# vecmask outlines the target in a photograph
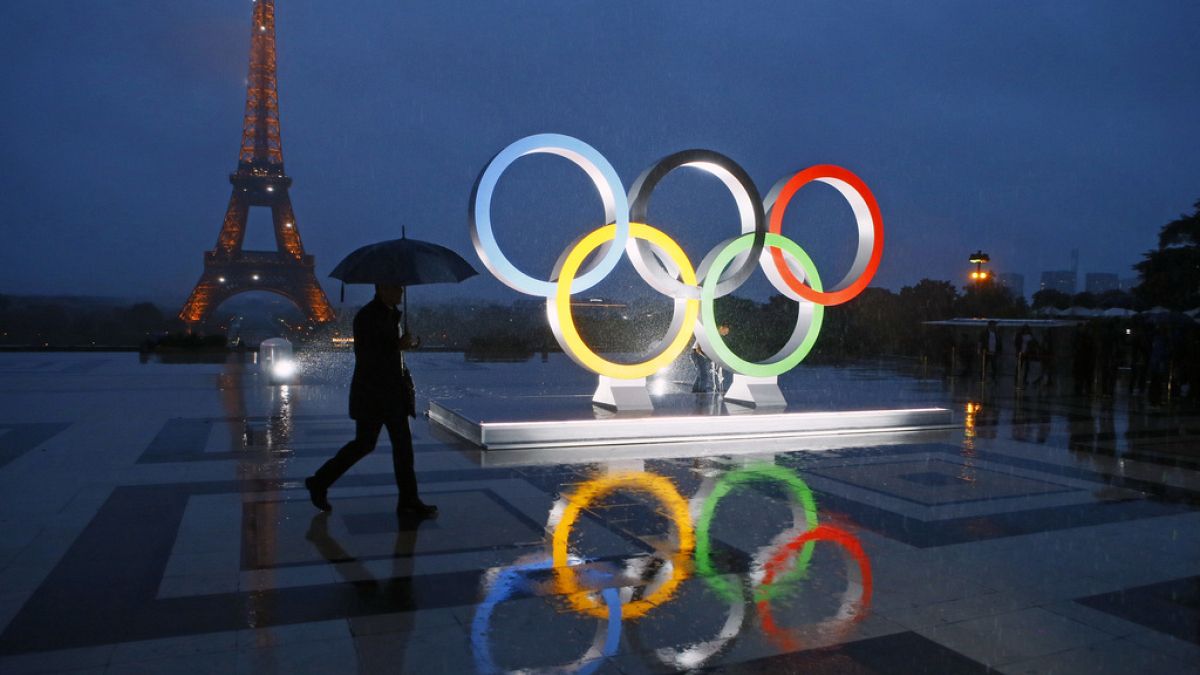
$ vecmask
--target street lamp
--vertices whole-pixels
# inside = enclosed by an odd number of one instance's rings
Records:
[[[980,283],[986,280],[990,277],[990,273],[983,270],[982,266],[990,262],[989,256],[980,250],[970,255],[969,262],[976,266],[975,270],[970,273],[970,278],[975,282]]]

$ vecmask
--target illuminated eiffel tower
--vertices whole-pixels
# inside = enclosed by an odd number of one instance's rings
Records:
[[[281,141],[276,76],[275,25],[274,0],[257,0],[254,5],[246,103],[239,160],[236,172],[229,176],[233,189],[215,249],[204,253],[204,271],[178,316],[190,325],[206,322],[217,306],[234,295],[254,291],[272,292],[288,298],[304,312],[310,322],[319,323],[334,320],[334,312],[314,273],[314,257],[305,253],[293,212],[288,191],[292,181],[284,172]],[[243,249],[249,208],[270,208],[277,250],[249,251]]]

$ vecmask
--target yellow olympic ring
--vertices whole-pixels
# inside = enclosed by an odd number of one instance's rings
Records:
[[[695,325],[701,302],[696,299],[677,299],[675,303],[685,303],[682,322],[674,322],[676,333],[658,354],[645,361],[632,364],[620,364],[603,359],[588,347],[579,334],[571,314],[571,286],[579,268],[590,253],[616,236],[616,226],[611,224],[599,228],[582,239],[566,256],[561,266],[550,320],[551,326],[561,326],[561,335],[569,355],[581,365],[601,375],[619,379],[633,379],[647,377],[667,366],[683,353],[691,339],[691,327]],[[630,237],[646,240],[668,255],[678,268],[684,284],[693,286],[697,283],[695,272],[687,256],[677,243],[663,232],[646,224],[632,222],[629,231]]]
[[[672,596],[677,588],[688,575],[687,562],[696,542],[687,501],[682,498],[671,481],[664,477],[644,472],[625,472],[597,478],[581,485],[577,492],[570,496],[552,535],[552,563],[557,572],[558,590],[575,610],[599,618],[607,617],[609,610],[604,602],[581,587],[568,558],[568,541],[570,533],[582,509],[598,499],[618,489],[625,488],[644,492],[656,498],[667,510],[675,525],[679,540],[676,551],[671,560],[671,577],[652,593],[640,599],[622,605],[621,615],[623,619],[639,618]]]

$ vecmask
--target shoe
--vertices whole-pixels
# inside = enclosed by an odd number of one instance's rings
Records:
[[[312,476],[305,479],[304,484],[308,491],[310,500],[315,507],[324,512],[332,512],[332,506],[327,498],[327,488],[319,486]]]
[[[397,506],[397,514],[403,516],[416,516],[424,518],[435,518],[438,514],[438,509],[435,505],[423,503],[420,499],[410,502],[400,502]]]

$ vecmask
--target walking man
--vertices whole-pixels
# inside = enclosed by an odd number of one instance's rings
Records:
[[[985,331],[980,337],[979,348],[982,358],[984,372],[982,376],[986,377],[989,370],[994,383],[997,378],[998,358],[1001,347],[1001,342],[996,321],[990,320]]]
[[[408,417],[416,415],[411,382],[403,363],[402,351],[416,347],[420,343],[408,334],[400,335],[401,312],[396,308],[404,299],[404,286],[376,284],[376,297],[356,314],[353,325],[355,364],[350,390],[349,411],[356,424],[356,436],[304,482],[312,502],[321,511],[332,511],[326,492],[352,465],[374,450],[381,428],[386,427],[392,446],[393,464],[399,495],[397,514],[435,517],[438,508],[420,501],[414,467],[413,449]]]

